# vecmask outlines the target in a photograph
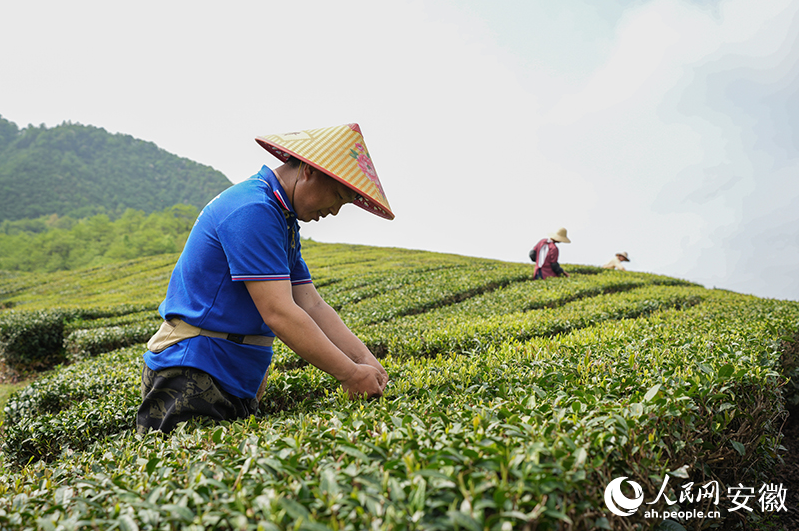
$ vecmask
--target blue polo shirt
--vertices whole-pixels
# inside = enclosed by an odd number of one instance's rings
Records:
[[[272,171],[264,165],[256,175],[225,190],[205,206],[195,223],[170,279],[165,300],[159,305],[159,313],[166,320],[177,317],[192,325],[214,331],[244,335],[274,335],[262,319],[243,281],[289,280],[293,285],[311,282],[310,274],[300,252],[299,224],[286,194]],[[178,343],[157,354],[147,351],[144,355],[145,363],[154,371],[177,366],[188,366],[202,370],[214,377],[224,390],[240,398],[251,398],[255,395],[272,359],[272,348],[240,344],[228,340],[199,336]]]

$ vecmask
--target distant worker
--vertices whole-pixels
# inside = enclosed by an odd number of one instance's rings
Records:
[[[558,229],[555,233],[548,234],[548,238],[540,240],[529,253],[529,257],[535,264],[534,274],[533,279],[541,279],[549,277],[562,276],[569,277],[568,273],[558,264],[559,250],[556,243],[569,243],[571,242],[567,235],[567,230],[563,227]]]
[[[147,345],[142,376],[142,403],[137,414],[137,432],[144,433],[151,429],[169,433],[178,423],[197,417],[218,421],[247,418],[257,412],[272,358],[272,343],[276,336],[303,359],[336,378],[351,397],[381,397],[389,378],[386,371],[362,341],[356,337],[318,293],[302,256],[298,221],[309,222],[336,215],[344,204],[352,203],[383,218],[394,219],[358,125],[354,124],[258,137],[254,140],[283,163],[273,170],[264,165],[254,176],[228,188],[207,204],[198,217],[171,276],[164,300],[158,310],[165,321]]]
[[[622,271],[626,271],[626,268],[622,264],[622,262],[630,262],[627,252],[620,252],[622,253],[617,253],[615,257],[610,260],[610,261],[603,265],[603,268],[619,270]]]

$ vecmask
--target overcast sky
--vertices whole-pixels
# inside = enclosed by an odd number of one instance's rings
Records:
[[[303,225],[300,233],[315,240],[413,248],[524,262],[533,243],[562,225],[573,243],[560,246],[562,263],[602,265],[620,250],[630,253],[629,269],[668,275],[738,292],[798,300],[798,0],[552,0],[230,1],[52,2],[0,0],[0,115],[21,127],[69,121],[103,128],[153,142],[168,151],[214,167],[236,183],[277,161],[252,140],[257,135],[359,122],[396,219],[388,222],[351,206],[335,217]]]

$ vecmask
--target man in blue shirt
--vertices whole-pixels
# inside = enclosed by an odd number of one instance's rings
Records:
[[[298,220],[306,222],[337,214],[342,206],[350,202],[385,218],[394,218],[357,124],[256,138],[261,145],[285,163],[273,171],[264,166],[257,174],[217,195],[200,213],[170,279],[166,297],[158,309],[165,322],[148,344],[142,378],[143,402],[137,414],[137,430],[143,433],[151,429],[169,432],[180,422],[199,416],[218,420],[248,417],[256,412],[272,356],[272,342],[275,335],[305,360],[338,379],[350,396],[380,397],[389,378],[384,368],[317,292],[302,256]]]

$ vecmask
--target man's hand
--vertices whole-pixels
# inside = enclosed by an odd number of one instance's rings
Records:
[[[380,377],[379,379],[382,389],[387,385],[389,378],[387,373],[385,369],[375,357],[367,350],[363,357],[353,360],[358,364],[362,364],[371,366],[378,370]]]
[[[388,379],[384,370],[383,375],[378,369],[371,365],[365,364],[356,364],[356,371],[352,373],[349,377],[341,381],[342,387],[348,394],[351,399],[365,396],[369,398],[382,396],[385,387]]]

